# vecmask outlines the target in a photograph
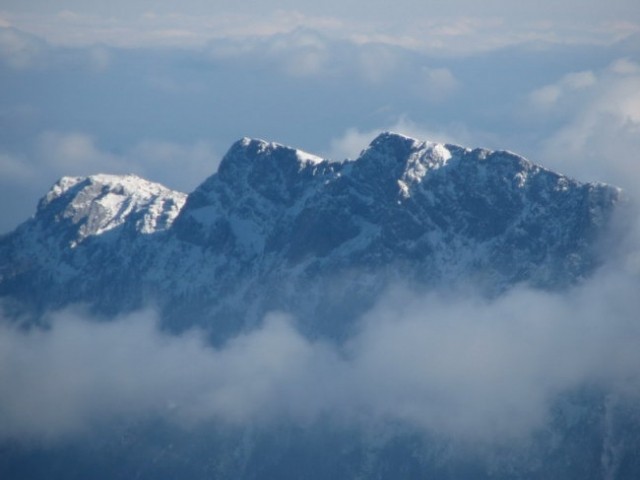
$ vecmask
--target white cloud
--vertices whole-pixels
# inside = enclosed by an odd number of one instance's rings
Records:
[[[42,37],[54,45],[82,47],[100,44],[116,47],[199,47],[214,39],[257,37],[265,38],[302,29],[311,29],[320,30],[327,33],[343,31],[347,28],[341,19],[323,15],[308,15],[294,9],[275,9],[261,13],[251,13],[235,11],[225,13],[209,11],[196,14],[173,10],[168,12],[141,11],[131,15],[112,15],[106,16],[87,11],[69,10],[52,13],[37,12],[8,14],[9,21],[16,27]]]
[[[605,44],[638,33],[640,20],[629,0],[619,0],[616,9],[601,0],[594,0],[587,6],[564,2],[550,2],[544,7],[514,6],[505,2],[484,3],[480,9],[477,3],[459,0],[440,5],[436,10],[429,4],[415,0],[404,0],[393,9],[380,2],[369,3],[365,10],[353,3],[336,1],[331,6],[297,2],[260,2],[248,10],[229,2],[217,3],[214,9],[210,4],[182,2],[179,7],[155,3],[152,11],[138,2],[127,2],[116,9],[112,4],[107,8],[91,3],[59,5],[56,9],[42,4],[37,8],[34,3],[4,8],[7,22],[40,36],[57,45],[89,45],[100,42],[112,46],[191,46],[202,45],[214,38],[253,36],[269,36],[302,28],[316,29],[337,38],[357,39],[361,43],[379,43],[444,52],[474,52],[498,49],[506,46],[535,41],[545,44]]]
[[[23,30],[0,25],[0,60],[14,70],[21,71],[37,70],[41,72],[61,67],[85,70],[99,73],[107,71],[111,64],[113,55],[111,49],[105,45],[91,44],[82,48],[68,49],[56,47],[39,36],[35,36]]]
[[[106,47],[102,46],[94,46],[88,49],[89,59],[89,64],[94,70],[98,72],[102,72],[108,69],[111,63],[112,59],[112,54]]]
[[[24,69],[31,68],[35,66],[41,66],[46,59],[46,50],[44,42],[32,36],[19,31],[13,28],[0,26],[0,59],[14,69]]]
[[[615,61],[611,64],[610,69],[612,72],[623,75],[630,74],[640,74],[640,64],[631,60],[627,58],[622,58]]]
[[[304,30],[296,30],[290,34],[274,37],[268,44],[268,53],[283,63],[283,68],[286,73],[293,76],[300,77],[315,75],[322,73],[325,69],[330,56],[326,42],[323,38],[314,32]]]
[[[115,155],[100,151],[95,144],[94,140],[91,136],[80,133],[50,132],[42,133],[37,143],[38,166],[34,165],[34,168],[45,167],[57,173],[66,172],[67,175],[86,175],[94,172],[99,173],[104,169],[111,170],[119,170],[124,166],[122,160]]]
[[[277,316],[267,319],[264,327],[250,334],[235,338],[222,349],[217,350],[206,345],[203,334],[193,331],[176,337],[160,332],[152,312],[142,312],[109,322],[87,321],[80,312],[66,311],[51,316],[51,329],[20,331],[3,323],[0,338],[0,384],[2,388],[0,395],[0,438],[55,440],[59,438],[88,432],[92,426],[121,416],[162,415],[185,426],[198,421],[215,419],[233,423],[266,419],[272,414],[282,414],[285,404],[295,408],[296,400],[311,400],[314,392],[300,389],[290,382],[305,382],[304,375],[313,374],[314,354],[323,355],[323,350],[299,336],[285,319]],[[280,397],[288,390],[298,398]]]
[[[584,71],[582,72],[571,73],[564,76],[562,80],[562,83],[573,89],[579,89],[589,87],[596,83],[596,77],[592,71]]]
[[[562,90],[560,86],[556,85],[547,85],[536,90],[530,94],[530,100],[534,107],[543,108],[548,108],[553,107],[557,103],[560,98],[562,94]]]
[[[448,68],[435,68],[423,67],[420,72],[421,80],[417,87],[417,93],[431,102],[441,102],[448,98],[459,86],[459,82]]]
[[[542,156],[550,165],[587,180],[599,180],[614,183],[636,193],[640,193],[637,187],[640,183],[640,165],[634,152],[640,151],[640,76],[637,64],[626,59],[613,62],[607,69],[581,77],[565,76],[557,86],[563,92],[554,103],[551,113],[562,118],[558,128],[542,144]],[[533,94],[540,106],[541,95],[539,90]],[[568,77],[574,82],[567,81]]]
[[[214,60],[233,60],[244,62],[249,65],[267,65],[271,68],[275,67],[286,75],[294,77],[326,76],[332,73],[335,68],[338,55],[335,43],[316,31],[305,28],[297,28],[290,31],[262,36],[251,35],[213,40],[207,46],[208,55]]]
[[[218,349],[208,345],[198,330],[175,336],[159,331],[153,313],[141,312],[107,322],[88,321],[82,312],[66,311],[49,316],[50,328],[21,330],[5,322],[0,327],[0,435],[4,438],[51,440],[90,431],[97,425],[115,418],[131,419],[156,414],[185,427],[210,420],[245,425],[251,423],[268,425],[283,420],[306,423],[322,416],[351,426],[400,422],[415,430],[464,441],[490,442],[524,438],[547,423],[550,406],[563,394],[584,386],[598,386],[608,393],[640,399],[638,308],[638,276],[607,272],[566,293],[560,294],[518,289],[492,301],[469,295],[421,295],[400,289],[391,292],[363,319],[359,333],[343,346],[305,339],[285,316],[271,315],[260,328],[237,336]]]
[[[364,79],[373,84],[378,84],[388,80],[390,76],[399,75],[401,71],[405,71],[407,65],[400,66],[401,60],[396,52],[387,45],[381,44],[370,44],[372,45],[363,44],[357,50],[357,61],[358,69]]]
[[[350,128],[339,138],[332,139],[330,143],[330,149],[324,156],[332,160],[339,161],[345,159],[354,159],[358,157],[360,153],[378,133],[383,130],[378,130],[366,132],[362,132],[354,128]]]
[[[597,79],[593,71],[583,71],[566,74],[556,83],[542,87],[532,92],[529,96],[530,101],[533,107],[539,109],[550,109],[557,105],[566,95],[570,95],[572,91],[584,89],[596,85]]]

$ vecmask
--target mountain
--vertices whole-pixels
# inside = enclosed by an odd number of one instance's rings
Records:
[[[488,300],[502,298],[521,285],[537,292],[565,293],[595,274],[614,245],[608,239],[611,223],[626,202],[621,189],[598,183],[582,183],[542,167],[512,153],[434,143],[387,132],[376,137],[357,159],[332,162],[290,147],[245,137],[233,144],[215,172],[187,196],[133,175],[99,175],[61,178],[40,201],[34,216],[0,240],[0,296],[6,316],[37,324],[47,312],[80,303],[105,320],[149,306],[158,310],[165,331],[182,332],[197,325],[213,343],[174,350],[169,335],[139,348],[145,356],[168,345],[171,362],[152,355],[159,369],[183,368],[180,379],[210,378],[180,356],[207,349],[206,368],[215,368],[224,390],[193,399],[196,412],[213,402],[224,410],[238,400],[240,412],[254,401],[237,393],[248,391],[260,405],[262,389],[286,398],[296,386],[268,382],[273,354],[278,381],[286,371],[278,362],[281,344],[256,327],[270,311],[286,312],[294,318],[293,349],[321,356],[331,364],[299,371],[346,390],[359,364],[357,345],[359,320],[387,290],[399,286],[414,292],[459,292],[446,298],[461,299],[469,292]],[[235,424],[207,417],[185,429],[169,420],[181,410],[154,379],[142,405],[163,407],[134,417],[99,416],[89,435],[62,441],[24,443],[3,439],[3,429],[15,424],[7,412],[22,412],[12,391],[30,383],[29,355],[46,344],[40,335],[33,344],[24,340],[6,369],[0,362],[0,380],[11,387],[0,399],[0,477],[25,480],[49,478],[235,479],[312,478],[560,479],[637,478],[640,473],[640,414],[635,397],[619,395],[606,384],[573,381],[576,355],[559,355],[557,372],[529,370],[527,362],[555,353],[543,327],[522,352],[523,374],[542,389],[558,395],[546,398],[503,366],[492,371],[493,353],[481,350],[504,332],[490,332],[470,344],[489,369],[480,378],[456,373],[457,360],[475,352],[447,351],[444,357],[433,356],[436,383],[385,395],[403,382],[375,383],[376,376],[405,378],[394,357],[403,355],[403,344],[385,351],[391,329],[372,339],[373,380],[356,393],[354,419],[347,421],[330,411],[298,421],[272,416],[267,421]],[[411,423],[421,405],[435,405],[462,415],[449,421],[454,427],[468,421],[465,404],[479,416],[495,414],[489,401],[492,387],[507,392],[505,417],[527,426],[528,418],[518,418],[520,403],[539,405],[548,414],[542,426],[521,438],[476,443]],[[420,381],[422,350],[436,347],[440,339],[419,338],[408,349],[408,378]],[[107,376],[106,388],[88,392],[91,413],[105,409],[118,376]],[[138,332],[120,324],[114,362],[98,363],[97,375],[105,375],[138,336],[119,345],[122,332]],[[115,397],[118,413],[135,398],[137,376],[124,375],[124,398]],[[582,333],[566,328],[576,321],[548,331],[588,338],[593,325],[586,322]],[[347,402],[347,393],[330,389],[331,406]],[[61,364],[71,377],[82,357]],[[71,381],[70,391],[93,378],[90,367],[79,382]],[[267,348],[250,336],[256,330],[267,337]],[[633,392],[634,375],[622,377],[627,390]],[[323,405],[311,392],[301,401]],[[503,338],[519,339],[528,332],[514,331]],[[384,416],[399,400],[398,415]],[[635,356],[621,348],[620,362]],[[479,398],[462,398],[465,391],[479,392]],[[451,388],[459,405],[448,405]],[[237,386],[228,370],[243,376]],[[64,403],[66,390],[52,398]],[[309,387],[304,375],[292,378]],[[74,337],[62,350],[87,336]],[[447,384],[462,379],[473,385]],[[514,320],[512,330],[527,325]],[[190,399],[188,388],[177,397]],[[383,394],[380,403],[367,398]],[[635,331],[625,323],[625,336]]]
[[[0,240],[0,295],[9,296],[37,313],[81,302],[100,313],[113,314],[153,305],[161,310],[165,324],[180,331],[198,322],[219,339],[258,323],[266,312],[277,309],[297,315],[306,333],[339,338],[349,333],[351,319],[366,310],[389,284],[400,282],[417,289],[474,288],[492,296],[518,283],[549,289],[563,288],[590,274],[599,265],[598,242],[621,199],[621,190],[602,184],[584,184],[540,167],[513,153],[423,142],[394,133],[382,133],[353,161],[331,162],[280,144],[245,138],[233,144],[217,171],[187,196],[134,176],[99,175],[61,179],[41,200],[34,217]]]
[[[152,243],[149,238],[169,229],[185,202],[187,196],[133,175],[121,176],[100,174],[88,177],[65,177],[59,180],[39,202],[35,216],[20,226],[12,233],[0,240],[0,283],[3,296],[24,301],[23,305],[30,310],[41,311],[50,308],[56,308],[75,302],[90,301],[104,295],[100,303],[117,305],[114,309],[126,308],[127,294],[120,288],[131,283],[131,276],[137,275],[136,254],[140,251],[146,251]]]
[[[220,338],[258,322],[270,310],[285,310],[307,320],[302,327],[310,333],[338,337],[349,331],[349,319],[367,309],[390,283],[400,281],[417,288],[473,287],[492,295],[520,282],[543,288],[560,288],[577,282],[598,266],[597,244],[622,196],[620,190],[603,184],[583,184],[536,165],[512,153],[423,142],[397,134],[383,132],[353,161],[331,162],[282,145],[244,138],[233,145],[221,162],[219,170],[187,196],[133,176],[96,175],[84,178],[62,178],[40,202],[35,216],[0,241],[0,296],[10,296],[38,312],[80,302],[108,315],[152,305],[160,307],[166,324],[180,330],[191,326],[194,318]]]

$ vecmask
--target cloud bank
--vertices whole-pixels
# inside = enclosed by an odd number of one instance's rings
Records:
[[[304,425],[324,417],[354,428],[372,424],[400,424],[410,430],[467,442],[491,443],[525,438],[548,423],[551,405],[562,395],[586,387],[600,389],[612,397],[640,401],[640,352],[637,347],[640,337],[638,271],[604,270],[596,277],[566,293],[559,294],[516,288],[494,301],[471,295],[423,295],[398,287],[388,293],[375,308],[360,320],[358,332],[344,345],[308,340],[297,331],[294,320],[278,313],[269,315],[260,327],[239,336],[216,348],[207,344],[202,333],[194,330],[176,337],[159,330],[153,312],[139,312],[107,322],[92,320],[80,311],[67,310],[48,316],[49,328],[22,330],[4,321],[0,329],[0,440],[53,441],[80,436],[115,419],[133,420],[159,416],[184,428],[210,421],[233,425],[271,425],[284,420]]]
[[[38,0],[30,2],[7,2],[0,14],[0,24],[13,25],[44,37],[55,44],[78,45],[102,43],[114,46],[187,46],[200,45],[212,38],[249,35],[269,35],[286,32],[302,27],[324,30],[337,37],[355,39],[361,42],[384,43],[448,52],[474,52],[490,50],[525,42],[537,42],[543,44],[603,44],[638,31],[639,17],[634,3],[629,0],[603,0],[554,2],[545,0],[532,6],[517,5],[501,0],[485,2],[480,7],[475,1],[459,0],[437,5],[413,0],[401,0],[391,8],[382,1],[370,1],[365,9],[356,3],[331,0],[319,6],[312,2],[288,1],[266,1],[254,4],[248,9],[231,2],[219,1],[213,6],[196,0],[181,2],[179,9],[171,2],[154,2],[153,6],[140,1],[112,2],[107,6],[94,2],[60,1],[53,4]]]

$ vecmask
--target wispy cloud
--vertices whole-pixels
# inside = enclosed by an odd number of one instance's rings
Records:
[[[10,27],[0,25],[0,59],[14,69],[25,69],[37,66],[41,66],[46,60],[46,54],[47,48],[46,43],[36,37]]]
[[[640,65],[624,57],[614,62],[606,69],[596,72],[581,72],[565,76],[558,83],[544,87],[532,93],[532,100],[547,111],[547,115],[559,122],[558,127],[543,143],[542,155],[549,163],[574,174],[578,172],[585,179],[607,181],[618,184],[635,193],[640,182],[640,167],[636,153],[640,147]]]
[[[441,143],[449,143],[464,146],[469,145],[485,147],[490,144],[495,143],[495,139],[490,135],[480,130],[471,131],[466,125],[451,123],[431,127],[414,121],[406,116],[402,116],[393,122],[367,131],[362,131],[354,127],[348,129],[339,136],[331,139],[329,148],[323,155],[331,160],[355,159],[380,132],[387,131],[397,132],[421,140],[426,140]]]

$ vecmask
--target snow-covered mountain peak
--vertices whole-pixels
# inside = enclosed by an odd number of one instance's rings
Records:
[[[83,189],[88,186],[97,186],[102,190],[124,195],[129,195],[144,198],[155,195],[161,195],[173,193],[177,193],[160,184],[148,181],[134,174],[121,175],[103,174],[96,174],[88,176],[66,176],[57,181],[47,193],[41,201],[41,207],[46,207],[49,203],[70,193],[75,196],[76,187]]]
[[[380,155],[389,156],[400,159],[400,158],[404,158],[413,151],[415,151],[422,142],[414,138],[402,134],[386,131],[381,133],[375,138],[371,142],[362,154],[370,154],[374,152]]]
[[[430,141],[422,141],[401,134],[390,132],[383,132],[374,139],[363,153],[361,157],[370,157],[389,160],[394,164],[398,162],[405,165],[410,166],[417,162],[421,163],[430,168],[437,168],[445,164],[451,159],[453,155],[449,147],[459,150],[465,150],[461,147],[451,146]]]
[[[296,156],[301,163],[317,164],[325,160],[320,157],[305,151],[281,144],[274,142],[268,142],[264,140],[247,137],[244,137],[235,144],[242,149],[254,153],[254,156],[258,158],[263,155],[268,155],[273,154],[279,151],[295,152]],[[234,148],[232,145],[232,151]]]
[[[57,181],[45,195],[41,200],[39,205],[39,209],[44,207],[51,202],[58,198],[62,196],[79,183],[83,181],[87,177],[78,177],[64,176]]]
[[[391,132],[383,132],[376,137],[353,164],[356,175],[360,180],[373,186],[380,192],[385,192],[392,197],[399,195],[404,198],[408,198],[414,185],[420,184],[430,171],[435,171],[445,166],[451,161],[460,156],[464,151],[461,147],[420,140],[400,134]]]
[[[488,160],[492,168],[500,168],[501,165],[524,170],[540,170],[539,166],[519,155],[506,150],[492,150],[481,148],[470,149],[459,145],[439,143],[427,140],[423,141],[398,133],[386,131],[378,135],[363,152],[362,157],[372,157],[406,165],[408,169],[419,163],[429,169],[436,169],[446,165],[453,159],[465,157],[466,162],[481,163]]]
[[[272,142],[244,137],[233,144],[221,161],[218,171],[203,182],[195,191],[200,194],[212,191],[220,181],[232,188],[243,188],[247,185],[256,184],[264,184],[267,179],[279,180],[284,182],[298,176],[301,171],[308,170],[313,174],[315,167],[328,162],[317,156],[304,151]]]
[[[205,180],[189,197],[187,208],[189,212],[221,202],[230,206],[248,202],[252,203],[259,209],[271,207],[259,204],[278,205],[291,205],[306,187],[309,180],[316,176],[320,176],[333,168],[328,161],[304,151],[272,142],[245,137],[234,143],[221,161],[218,171]]]
[[[264,140],[245,137],[232,145],[232,146],[221,162],[221,169],[227,163],[237,163],[239,158],[243,158],[249,161],[258,162],[271,158],[285,162],[294,159],[303,165],[310,164],[317,164],[325,161],[317,156],[299,149],[273,142],[268,142]]]
[[[307,152],[272,142],[244,137],[233,144],[220,163],[219,169],[191,193],[176,225],[179,236],[198,243],[205,239],[214,239],[216,244],[232,237],[235,244],[253,245],[248,249],[254,251],[256,245],[262,245],[265,230],[273,228],[273,222],[314,190],[313,186],[333,178],[334,171],[339,166]]]
[[[122,175],[97,174],[85,177],[62,177],[39,202],[35,220],[46,223],[53,222],[73,225],[78,230],[69,244],[76,245],[90,236],[99,235],[132,221],[133,229],[140,233],[147,234],[168,228],[176,217],[186,200],[186,194],[171,190],[158,183],[151,182],[132,174]]]

